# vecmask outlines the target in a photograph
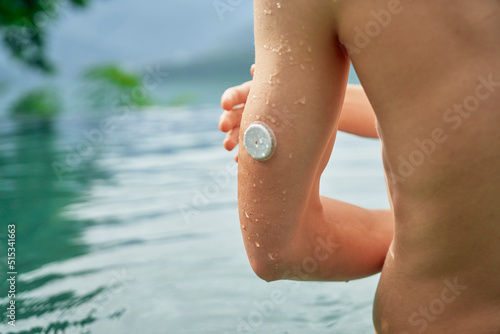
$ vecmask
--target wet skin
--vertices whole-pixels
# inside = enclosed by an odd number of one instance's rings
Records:
[[[239,155],[239,206],[242,231],[249,260],[257,275],[266,280],[289,279],[334,281],[360,278],[382,271],[374,305],[374,323],[377,333],[500,333],[500,131],[500,3],[495,0],[469,1],[465,0],[409,1],[350,0],[280,3],[256,0],[255,5],[256,70],[253,82],[227,92],[223,98],[224,109],[231,109],[236,102],[246,102],[240,123],[237,112],[230,111],[221,117],[221,128],[231,132],[223,145],[231,150],[248,125],[257,120],[268,122],[277,136],[278,148],[273,158],[265,163],[255,161],[240,146]],[[392,210],[368,210],[319,195],[320,176],[329,159],[338,129],[373,137],[374,109]],[[318,245],[328,239],[335,250],[326,260],[317,260],[315,271],[304,273],[304,258],[318,259]],[[368,100],[359,88],[346,84],[350,61],[354,65]]]

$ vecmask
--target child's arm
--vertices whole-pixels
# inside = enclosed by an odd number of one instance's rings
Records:
[[[269,281],[283,278],[306,280],[346,280],[363,277],[380,271],[392,240],[393,228],[392,214],[388,211],[368,210],[318,195],[321,175],[330,158],[338,125],[346,87],[350,61],[340,47],[336,39],[335,10],[336,2],[319,0],[282,2],[279,9],[275,0],[254,0],[255,12],[256,71],[241,123],[240,142],[247,127],[255,121],[264,122],[272,128],[277,138],[277,147],[273,157],[265,162],[255,161],[241,144],[239,152],[238,194],[241,229],[248,257],[254,271],[262,278]]]
[[[338,129],[343,132],[369,138],[378,138],[378,134],[376,128],[376,118],[372,107],[361,85],[348,84],[346,91],[345,97],[339,121]],[[223,146],[230,151],[238,144],[239,130],[243,109],[243,105],[246,103],[250,89],[253,81],[248,81],[238,86],[232,87],[226,90],[221,98],[221,106],[225,110],[220,118],[219,127],[221,131],[227,133]],[[254,66],[252,66],[251,72],[253,77]]]

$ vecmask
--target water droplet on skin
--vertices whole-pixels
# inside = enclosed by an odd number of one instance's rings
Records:
[[[281,8],[281,4],[279,2],[276,4],[277,8]]]
[[[270,253],[268,253],[268,256],[270,260],[274,261],[276,258],[276,256]]]
[[[302,64],[300,64],[300,67],[303,71],[305,68],[306,67]]]
[[[286,195],[287,191],[285,189],[283,192],[283,195]]]
[[[245,230],[246,230],[246,226],[244,225],[242,225],[242,229]]]
[[[293,158],[293,154],[291,152],[289,155],[289,159],[292,159]]]
[[[244,214],[245,213],[246,218],[250,218],[247,212],[245,210]]]
[[[255,242],[256,247],[259,248],[260,248],[260,246],[259,242]]]
[[[255,219],[256,222],[260,221],[258,220],[260,219]]]
[[[259,233],[256,233],[257,238],[259,235]]]
[[[272,14],[272,10],[264,10],[264,14],[269,15],[271,15]]]
[[[264,181],[260,180],[260,184],[263,184],[263,182]]]
[[[291,56],[288,58],[293,61],[295,59]]]
[[[253,203],[257,203],[257,199],[252,200],[255,202]]]
[[[256,118],[258,121],[260,119],[260,115],[257,115]]]
[[[307,49],[310,54],[312,52],[312,48],[309,46]]]
[[[273,103],[272,106],[274,109],[276,106],[276,104]]]
[[[256,187],[256,184],[254,182],[253,187]]]
[[[296,104],[300,104],[305,105],[306,103],[306,98],[305,96],[303,97],[296,102]]]

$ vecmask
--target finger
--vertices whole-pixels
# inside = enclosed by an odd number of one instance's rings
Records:
[[[219,124],[219,129],[223,132],[228,132],[240,124],[242,118],[243,108],[239,108],[229,111],[224,111],[220,117]]]
[[[221,105],[224,110],[229,110],[233,109],[237,105],[246,103],[251,86],[251,81],[250,81],[238,86],[232,87],[226,90],[223,94],[221,100]]]
[[[221,107],[225,110],[231,110],[236,106],[240,104],[244,104],[247,100],[248,95],[251,87],[251,81],[246,82],[241,85],[227,89],[223,94],[221,98]]]
[[[254,77],[255,69],[255,64],[253,64],[250,69],[250,74],[251,72],[252,77]]]
[[[238,144],[239,140],[239,130],[240,130],[239,126],[235,128],[234,128],[227,134],[225,139],[223,143],[224,148],[229,151],[233,150]]]

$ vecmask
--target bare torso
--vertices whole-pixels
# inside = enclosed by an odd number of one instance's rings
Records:
[[[376,112],[380,136],[383,143],[383,158],[396,221],[395,237],[384,266],[375,301],[374,320],[377,333],[500,333],[500,37],[500,0],[437,0],[433,1],[345,0],[339,6],[339,21],[340,41],[345,45],[363,86]]]

